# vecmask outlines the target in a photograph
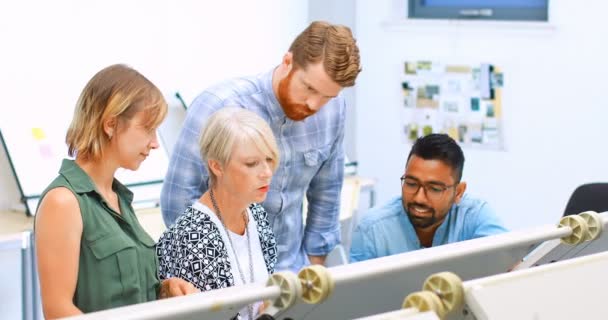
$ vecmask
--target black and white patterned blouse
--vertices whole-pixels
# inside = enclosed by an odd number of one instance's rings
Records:
[[[167,229],[160,238],[157,244],[156,253],[159,260],[159,276],[161,280],[173,277],[179,277],[189,282],[202,291],[206,291],[233,286],[234,282],[233,271],[238,273],[236,266],[232,268],[228,254],[228,250],[219,230],[224,227],[216,224],[209,214],[191,206],[176,220],[174,225]],[[249,209],[256,223],[260,243],[268,274],[273,274],[277,259],[276,239],[267,218],[267,214],[264,208],[258,204],[252,204]]]

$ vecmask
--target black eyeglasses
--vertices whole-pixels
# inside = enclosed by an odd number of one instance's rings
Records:
[[[416,194],[420,190],[421,186],[424,190],[426,196],[429,200],[434,201],[440,200],[443,196],[446,190],[453,188],[456,184],[449,185],[445,185],[434,183],[421,183],[414,179],[403,176],[400,178],[403,191],[407,194],[412,195]]]

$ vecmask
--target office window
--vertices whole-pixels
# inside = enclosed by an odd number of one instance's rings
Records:
[[[453,19],[476,20],[500,20],[523,21],[548,21],[548,0],[409,0],[409,5],[408,18],[438,19]]]

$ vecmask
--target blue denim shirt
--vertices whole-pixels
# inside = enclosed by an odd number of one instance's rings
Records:
[[[260,75],[226,81],[201,93],[190,106],[181,131],[173,151],[161,194],[161,209],[166,226],[172,225],[180,214],[206,191],[209,175],[201,159],[198,141],[205,123],[212,113],[223,107],[232,106],[242,107],[256,113],[268,122],[277,140],[281,159],[270,186],[266,201],[262,203],[277,239],[278,259],[276,271],[289,269],[295,271],[309,263],[307,255],[327,255],[340,241],[339,221],[340,193],[343,181],[345,102],[341,96],[332,99],[315,114],[302,121],[292,121],[286,117],[272,89],[272,70]],[[304,228],[302,210],[303,198],[306,193],[308,204],[307,222]]]
[[[353,234],[350,255],[350,261],[355,262],[417,250],[423,248],[411,223],[402,205],[402,197],[398,196],[383,206],[373,208],[363,215]],[[433,239],[432,246],[436,246],[507,232],[494,212],[485,201],[473,198],[465,194],[459,203],[452,206],[444,221],[437,229]]]

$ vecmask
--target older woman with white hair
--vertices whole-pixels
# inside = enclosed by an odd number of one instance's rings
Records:
[[[200,152],[210,174],[209,189],[196,201],[162,235],[157,245],[157,254],[159,258],[159,274],[161,278],[179,277],[188,281],[203,291],[256,282],[265,282],[274,269],[277,258],[276,241],[264,209],[260,204],[266,197],[273,173],[279,162],[278,147],[272,131],[266,122],[253,112],[240,108],[223,108],[210,117],[203,131],[200,141]],[[258,313],[260,302],[242,309],[240,315],[252,320]]]

